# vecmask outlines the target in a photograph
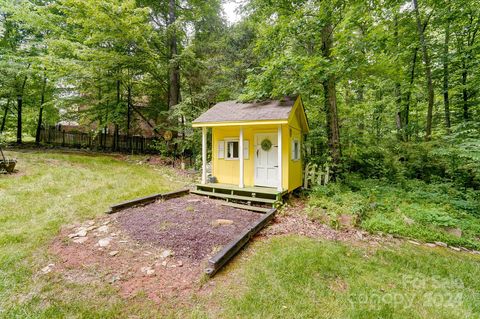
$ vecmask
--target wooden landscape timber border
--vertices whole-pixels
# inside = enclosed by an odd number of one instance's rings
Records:
[[[214,256],[208,260],[208,265],[205,271],[208,276],[212,277],[226,264],[249,242],[251,238],[270,222],[274,217],[277,210],[276,208],[272,208],[257,221],[255,225],[246,230],[232,240],[219,252]],[[109,211],[106,212],[109,214],[115,213],[124,209],[139,206],[150,204],[160,199],[169,199],[183,196],[190,193],[190,189],[184,189],[177,191],[157,194],[132,200],[111,206]]]
[[[107,213],[109,214],[117,212],[124,209],[142,205],[146,205],[155,202],[156,200],[163,199],[165,200],[186,195],[190,193],[190,189],[184,189],[172,192],[164,193],[157,194],[140,198],[135,199],[111,206]]]
[[[211,277],[215,275],[225,264],[237,254],[239,250],[245,246],[255,234],[256,234],[271,221],[274,217],[277,210],[276,208],[272,208],[261,218],[257,221],[255,225],[241,233],[238,237],[229,242],[225,247],[208,261],[208,266],[206,270],[206,274]]]

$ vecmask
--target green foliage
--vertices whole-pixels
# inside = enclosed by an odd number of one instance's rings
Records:
[[[333,183],[316,188],[311,194],[308,211],[311,217],[323,221],[325,215],[336,217],[343,214],[350,214],[355,216],[360,227],[373,232],[389,233],[419,239],[425,241],[443,241],[453,245],[457,245],[480,249],[480,214],[480,192],[471,189],[466,191],[457,189],[453,183],[440,183],[428,184],[422,181],[406,180],[399,184],[392,184],[386,181],[376,180],[364,180],[350,174],[342,183]],[[458,228],[463,231],[461,237],[456,237],[448,232],[448,228]],[[409,218],[413,222],[406,222]]]
[[[467,188],[480,189],[480,156],[479,152],[480,146],[477,136],[480,136],[478,124],[469,123],[460,126],[451,134],[440,140],[429,142],[399,142],[392,140],[388,140],[378,145],[367,143],[359,142],[348,149],[344,155],[345,171],[354,172],[364,178],[372,178],[387,179],[392,182],[401,182],[407,179],[418,179],[427,182],[446,182],[453,183],[458,187],[465,189]]]
[[[389,153],[388,149],[379,146],[357,145],[356,149],[350,151],[345,161],[346,170],[352,172],[356,173],[365,178],[388,178],[394,181],[400,175],[401,167],[400,163],[396,155]]]

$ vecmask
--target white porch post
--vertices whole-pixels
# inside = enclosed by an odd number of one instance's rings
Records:
[[[204,184],[206,184],[207,176],[206,168],[207,164],[207,129],[206,127],[202,127],[202,179],[201,183]]]
[[[278,146],[277,150],[278,160],[278,183],[277,188],[278,192],[283,190],[282,184],[283,178],[282,157],[282,125],[278,125]]]
[[[239,168],[240,166],[239,173],[239,186],[240,188],[244,188],[244,140],[244,136],[243,127],[240,127],[239,142],[239,151],[238,149],[239,155]]]

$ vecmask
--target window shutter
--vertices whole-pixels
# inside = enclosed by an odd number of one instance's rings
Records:
[[[218,158],[220,159],[224,159],[225,157],[225,142],[223,140],[219,140],[221,141],[218,141]]]
[[[243,150],[244,160],[248,160],[249,158],[249,142],[248,140],[244,140],[243,145]]]

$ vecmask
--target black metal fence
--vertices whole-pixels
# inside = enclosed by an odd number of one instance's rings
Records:
[[[41,130],[40,138],[41,142],[48,144],[65,147],[78,148],[83,148],[112,151],[142,153],[154,153],[156,152],[154,147],[156,139],[151,137],[135,136],[129,136],[121,134],[108,134],[100,132],[85,133],[83,132],[66,132],[55,127],[51,127]]]

